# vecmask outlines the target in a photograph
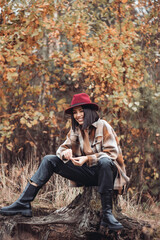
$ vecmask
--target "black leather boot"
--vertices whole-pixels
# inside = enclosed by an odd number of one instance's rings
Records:
[[[12,215],[21,214],[23,216],[31,217],[32,215],[32,211],[30,202],[33,201],[38,192],[40,188],[40,187],[33,186],[32,184],[28,183],[26,187],[23,192],[18,199],[18,200],[9,206],[1,208],[0,210],[0,214],[8,216]]]
[[[113,216],[112,211],[112,190],[108,190],[108,191],[102,194],[101,195],[101,199],[102,207],[103,217],[101,222],[101,226],[106,227],[108,227],[109,230],[118,230],[123,229],[123,227],[121,223]]]

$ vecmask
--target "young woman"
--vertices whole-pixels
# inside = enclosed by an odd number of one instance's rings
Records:
[[[128,179],[125,173],[125,169],[122,155],[115,132],[109,124],[104,120],[100,119],[97,112],[98,108],[98,104],[92,103],[88,95],[84,93],[80,93],[73,96],[70,108],[66,109],[65,113],[71,115],[72,125],[65,142],[57,149],[56,155],[46,155],[43,159],[37,171],[32,177],[18,200],[9,206],[0,209],[0,213],[4,215],[11,215],[20,214],[24,216],[32,216],[31,206],[30,202],[33,201],[39,190],[50,178],[54,172],[74,182],[76,182],[77,186],[83,185],[86,186],[98,186],[98,192],[100,193],[101,197],[103,216],[101,223],[102,226],[106,226],[111,230],[118,230],[124,227],[116,220],[112,213],[112,195],[113,189],[121,191],[125,183]]]

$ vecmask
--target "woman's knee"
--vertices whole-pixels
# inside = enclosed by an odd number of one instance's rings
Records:
[[[41,164],[46,166],[51,165],[55,166],[55,168],[58,162],[59,162],[59,158],[55,155],[47,155],[43,157],[42,162]]]
[[[113,166],[113,162],[110,158],[104,157],[106,158],[101,158],[99,161],[99,165],[103,168],[111,168]]]

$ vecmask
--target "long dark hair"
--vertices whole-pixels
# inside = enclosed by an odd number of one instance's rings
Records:
[[[96,110],[92,109],[90,106],[86,105],[82,105],[82,107],[84,111],[84,122],[82,126],[82,129],[86,129],[86,128],[91,126],[93,123],[99,119],[99,116]],[[73,114],[72,112],[71,116],[72,126],[73,131],[75,131],[76,127],[79,126],[78,122],[74,119]]]

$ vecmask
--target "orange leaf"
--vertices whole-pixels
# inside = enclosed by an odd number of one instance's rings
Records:
[[[0,61],[5,62],[5,60],[3,56],[1,54],[0,56]]]

